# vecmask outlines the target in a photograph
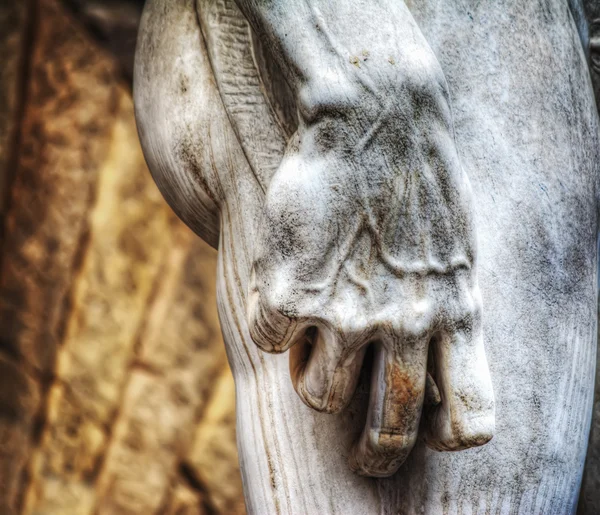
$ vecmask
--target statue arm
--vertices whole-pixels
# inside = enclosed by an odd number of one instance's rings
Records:
[[[470,188],[455,147],[447,85],[440,66],[403,1],[348,2],[340,0],[308,0],[301,2],[237,0],[239,6],[281,67],[295,95],[300,124],[267,191],[263,217],[255,247],[248,307],[249,330],[255,343],[270,353],[290,350],[290,368],[295,389],[308,406],[329,413],[341,411],[352,398],[368,343],[376,345],[370,404],[365,428],[349,462],[361,474],[384,477],[395,472],[415,444],[428,382],[434,401],[426,413],[427,443],[438,450],[456,450],[483,444],[491,438],[494,425],[494,400],[482,340],[481,305],[476,272],[476,250]],[[432,373],[427,380],[428,362]]]
[[[296,97],[301,124],[313,126],[325,121],[338,123],[338,127],[373,123],[380,115],[387,95],[401,93],[397,90],[399,73],[405,75],[407,80],[424,81],[414,87],[440,86],[437,93],[444,95],[445,80],[438,64],[404,2],[396,0],[380,0],[373,2],[353,2],[318,0],[295,2],[248,0],[237,0],[238,5],[285,74]],[[328,143],[338,142],[348,145],[353,136],[344,130],[337,131],[330,128],[327,132]],[[355,138],[362,136],[357,130]]]
[[[447,87],[441,67],[403,2],[396,1],[358,2],[311,0],[304,2],[241,2],[240,6],[282,67],[293,90],[299,110],[299,125],[277,170],[264,185],[257,182],[221,103],[191,0],[172,2],[154,0],[146,5],[138,42],[134,90],[138,125],[145,156],[161,191],[182,219],[215,247],[220,236],[221,272],[235,275],[239,297],[221,296],[224,316],[235,311],[235,320],[224,324],[232,346],[242,348],[246,332],[262,350],[279,353],[291,348],[289,360],[292,382],[300,398],[313,409],[330,413],[343,411],[353,396],[368,345],[375,347],[368,414],[362,434],[350,458],[351,467],[365,476],[388,476],[398,469],[416,442],[428,383],[430,393],[423,426],[429,446],[442,450],[456,450],[483,444],[493,436],[494,402],[483,342],[470,188],[455,147]],[[242,354],[271,374],[276,362],[254,359],[256,350]],[[239,369],[249,368],[245,362],[234,360],[234,373],[242,386]],[[243,324],[237,310],[247,311]]]

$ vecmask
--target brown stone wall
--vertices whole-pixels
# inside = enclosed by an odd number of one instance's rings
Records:
[[[0,370],[0,512],[37,515],[138,514],[235,514],[244,512],[235,444],[233,381],[228,368],[216,313],[215,284],[216,253],[192,234],[170,211],[151,180],[138,144],[131,98],[113,59],[98,48],[56,0],[0,3],[0,146]]]

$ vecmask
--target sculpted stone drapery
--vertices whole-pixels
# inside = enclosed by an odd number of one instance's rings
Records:
[[[135,99],[140,136],[150,168],[163,194],[183,220],[219,250],[219,310],[237,390],[238,438],[248,509],[257,513],[447,513],[495,510],[501,513],[564,513],[575,508],[589,423],[595,328],[598,121],[586,62],[569,6],[563,0],[539,0],[526,5],[508,0],[493,3],[383,0],[352,1],[150,0],[142,20],[135,72]],[[439,451],[490,445],[456,454],[428,451],[418,440],[419,429],[427,446]],[[396,472],[415,445],[415,450],[393,479],[374,481],[357,475],[385,477]],[[371,367],[370,389],[359,379],[366,362]],[[500,403],[496,417],[492,384]]]

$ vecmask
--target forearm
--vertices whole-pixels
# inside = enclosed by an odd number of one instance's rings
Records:
[[[401,97],[407,76],[415,77],[414,70],[424,68],[428,71],[439,67],[425,40],[405,4],[400,0],[371,0],[367,2],[349,2],[342,0],[309,0],[302,2],[251,0],[237,0],[238,4],[263,42],[271,49],[274,58],[278,61],[295,93],[303,120],[309,123],[325,114],[330,117],[336,115],[366,117],[370,121],[378,116],[382,103]],[[440,70],[435,70],[439,80],[444,81]]]

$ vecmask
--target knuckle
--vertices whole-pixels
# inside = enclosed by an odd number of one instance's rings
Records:
[[[475,330],[481,325],[482,315],[482,304],[480,296],[476,289],[468,288],[460,288],[452,293],[440,307],[439,317],[442,321],[441,325],[443,329],[453,331],[468,331]]]
[[[480,327],[481,323],[482,311],[481,306],[473,305],[474,306],[469,306],[459,311],[452,325],[455,331],[466,332],[470,333],[475,331]]]
[[[401,336],[403,341],[419,342],[427,340],[429,335],[431,335],[433,327],[433,318],[432,314],[425,316],[414,316],[411,320],[404,324]]]
[[[385,432],[372,428],[364,435],[366,447],[358,446],[355,450],[351,462],[351,467],[357,472],[362,475],[373,477],[386,477],[395,473],[407,457],[415,443],[416,438],[408,438],[402,435],[393,433]]]
[[[297,313],[297,304],[296,297],[293,290],[290,286],[290,281],[286,280],[286,275],[281,267],[268,263],[263,262],[260,266],[256,265],[257,272],[256,274],[260,279],[256,281],[258,285],[255,290],[257,301],[255,305],[260,306],[262,316],[270,320],[276,320],[283,318],[290,320],[294,320],[298,318]]]
[[[373,325],[366,322],[357,322],[344,322],[333,329],[337,341],[339,341],[342,346],[349,348],[357,347],[368,342],[372,337],[375,332],[375,328]]]
[[[403,348],[407,345],[413,346],[418,345],[422,342],[428,341],[430,335],[432,334],[435,323],[435,310],[429,306],[424,309],[420,306],[408,305],[401,317],[396,319],[384,321],[381,325],[379,333],[383,336],[384,340],[389,342],[395,348]]]
[[[290,328],[292,325],[292,319],[284,315],[281,308],[278,304],[272,302],[272,299],[267,296],[255,294],[253,300],[250,304],[248,310],[248,327],[251,338],[258,345],[265,350],[271,352],[282,352],[285,348],[285,343],[289,338]]]
[[[367,439],[371,448],[379,454],[393,456],[401,455],[405,452],[408,453],[414,444],[417,436],[413,434],[408,435],[393,431],[388,431],[374,428],[368,429]]]

